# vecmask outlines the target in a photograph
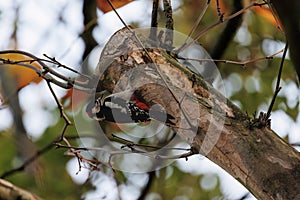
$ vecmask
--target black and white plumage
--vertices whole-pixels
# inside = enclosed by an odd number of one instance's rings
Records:
[[[106,92],[102,92],[99,98],[94,102],[90,102],[87,106],[86,111],[88,115],[92,118],[98,120],[96,121],[101,121],[105,120],[110,122],[121,123],[136,123],[149,122],[154,119],[163,123],[174,126],[175,124],[171,121],[175,118],[161,110],[155,109],[151,109],[144,103],[139,101],[135,98],[131,98],[131,100],[125,100],[114,94],[105,96]]]

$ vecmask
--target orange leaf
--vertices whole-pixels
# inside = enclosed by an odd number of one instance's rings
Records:
[[[110,5],[107,1],[108,0],[97,0],[97,4],[99,9],[103,12],[105,13],[111,11],[112,9]],[[111,0],[111,2],[113,5],[115,9],[119,8],[133,1],[134,0]]]
[[[255,5],[254,9],[258,15],[259,15],[267,21],[277,27],[279,26],[280,29],[283,30],[283,27],[281,23],[277,17],[277,22],[272,12],[269,8],[256,6]]]
[[[0,65],[1,68],[1,66],[6,68],[7,72],[10,76],[16,80],[16,84],[18,90],[25,86],[32,82],[39,83],[42,79],[34,70],[24,66],[16,64],[6,64],[4,65]],[[10,54],[1,54],[0,57],[2,59],[8,60],[12,62],[23,61],[22,64],[25,64],[30,65],[39,69],[43,69],[42,68],[38,63],[34,62],[31,63],[29,60],[31,60],[30,58],[20,54],[12,53],[8,53]]]

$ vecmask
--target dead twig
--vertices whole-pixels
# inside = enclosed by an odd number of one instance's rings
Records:
[[[60,116],[65,120],[66,125],[65,125],[63,130],[62,133],[61,137],[63,138],[64,136],[64,134],[68,126],[72,124],[72,123],[64,111],[64,107],[63,106],[56,95],[52,87],[50,82],[48,80],[47,83],[49,89],[51,93],[54,98],[60,112]]]
[[[268,109],[266,117],[267,117],[268,120],[269,118],[272,110],[277,96],[280,90],[281,90],[280,83],[281,76],[282,72],[283,66],[285,59],[288,48],[288,43],[286,43],[281,61],[278,74],[276,84],[275,91]]]
[[[277,78],[275,90],[270,104],[268,108],[268,109],[267,113],[261,112],[259,114],[258,118],[254,118],[254,119],[250,121],[250,123],[248,127],[251,129],[253,129],[253,127],[262,128],[267,127],[269,128],[271,123],[270,116],[271,116],[271,112],[273,108],[276,98],[278,94],[281,89],[280,85],[280,81],[282,72],[283,66],[285,59],[288,47],[288,43],[286,43],[281,61]]]
[[[190,58],[177,55],[178,60],[179,59],[195,61],[202,62],[218,62],[222,63],[227,64],[242,65],[240,66],[244,67],[252,63],[253,63],[265,60],[270,60],[274,58],[277,55],[283,52],[285,48],[284,48],[270,55],[264,57],[256,58],[244,61],[236,61],[224,59],[204,59]]]
[[[75,70],[70,67],[67,66],[63,64],[58,61],[57,60],[55,57],[51,57],[46,54],[43,54],[43,56],[44,56],[48,59],[50,60],[45,60],[46,62],[50,62],[49,61],[54,64],[58,66],[56,67],[59,68],[61,67],[67,69],[67,70],[79,75],[80,75],[85,78],[89,80],[91,80],[91,77],[82,73],[78,72],[80,71]]]
[[[18,50],[3,50],[5,51],[0,51],[0,55],[3,54],[20,54],[30,58],[32,59],[27,59],[16,61],[0,58],[0,65],[3,64],[8,64],[20,66],[28,68],[36,72],[38,76],[42,77],[43,79],[52,83],[62,88],[66,89],[75,88],[86,91],[92,91],[92,89],[87,87],[88,86],[87,82],[75,82],[72,78],[68,77],[65,76],[60,73],[59,73],[47,65],[46,66],[45,62],[49,62],[53,64],[53,60],[47,60],[39,58],[30,53],[24,51]],[[34,63],[35,62],[41,66],[41,68],[36,67],[30,64]],[[60,66],[64,66],[65,65],[61,65],[58,61],[56,64],[60,64]],[[72,70],[73,73],[76,70]],[[75,73],[79,74],[79,71]]]
[[[212,24],[203,30],[198,33],[195,37],[194,40],[198,40],[205,34],[210,30],[214,28],[215,27],[220,24],[228,21],[238,16],[246,11],[251,8],[255,6],[261,6],[267,4],[265,3],[260,3],[254,2],[240,10],[233,14],[221,20],[220,19],[216,22]],[[174,50],[174,53],[177,54],[182,51],[189,47],[193,42],[194,41],[187,43],[188,42],[183,43],[178,49]]]

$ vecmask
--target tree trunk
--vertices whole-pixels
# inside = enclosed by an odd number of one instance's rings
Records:
[[[167,113],[175,117],[174,121],[176,125],[171,128],[194,148],[196,152],[202,154],[221,167],[238,180],[259,199],[300,199],[300,154],[280,138],[269,127],[267,123],[260,119],[256,123],[222,95],[208,84],[199,76],[180,64],[179,62],[164,51],[156,48],[150,48],[146,51],[141,43],[143,37],[125,28],[114,34],[103,50],[95,77],[101,77],[98,86],[98,91],[107,90],[111,92],[122,92],[126,90],[131,90],[150,106],[158,104],[165,109]]]

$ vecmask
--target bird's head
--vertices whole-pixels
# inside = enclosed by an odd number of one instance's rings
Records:
[[[89,117],[97,120],[100,121],[104,119],[104,116],[102,112],[101,113],[101,109],[104,103],[105,98],[109,95],[108,94],[106,91],[104,91],[97,93],[95,96],[96,101],[92,101],[88,103],[86,108],[86,112]]]

